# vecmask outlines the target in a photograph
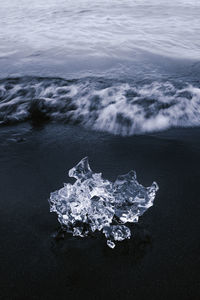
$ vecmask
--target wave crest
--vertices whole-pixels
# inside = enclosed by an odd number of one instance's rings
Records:
[[[162,82],[157,81],[149,82],[146,81],[140,82],[129,81],[123,82],[100,78],[91,78],[68,80],[57,78],[9,78],[0,81],[0,124],[6,124],[30,120],[35,121],[53,120],[73,124],[80,124],[86,127],[96,130],[106,131],[114,134],[127,135],[163,130],[172,127],[200,126],[200,86],[190,84],[170,81]]]

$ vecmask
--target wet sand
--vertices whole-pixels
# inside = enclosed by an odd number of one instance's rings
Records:
[[[97,132],[88,131],[77,126],[59,125],[52,124],[32,128],[29,124],[2,128],[0,138],[0,226],[1,230],[0,241],[0,299],[86,299],[132,299],[136,300],[149,299],[200,299],[199,269],[200,265],[200,243],[199,236],[200,220],[199,216],[200,204],[199,198],[200,176],[200,129],[175,129],[157,134],[134,136],[125,138]],[[62,187],[63,183],[68,181],[67,171],[85,156],[88,156],[92,170],[102,172],[104,177],[113,180],[119,175],[127,172],[132,169],[136,170],[139,183],[148,186],[155,180],[160,188],[152,208],[145,213],[137,225],[132,226],[132,239],[119,243],[114,250],[109,249],[103,236],[97,235],[83,239],[69,236],[53,238],[59,227],[56,215],[49,212],[48,199],[50,192]]]

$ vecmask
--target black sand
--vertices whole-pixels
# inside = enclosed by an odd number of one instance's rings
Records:
[[[200,207],[199,191],[200,185],[200,129],[178,129],[151,135],[135,136],[124,138],[85,130],[78,127],[53,125],[31,129],[27,124],[13,127],[4,127],[1,132],[0,163],[0,226],[1,230],[0,241],[0,299],[132,299],[136,300],[149,299],[153,300],[176,299],[200,299],[200,280],[199,276],[200,258],[200,242],[199,237],[200,219],[199,215]],[[59,228],[56,215],[49,213],[48,197],[51,191],[59,188],[68,180],[67,171],[86,155],[89,156],[91,168],[96,171],[102,172],[104,177],[113,180],[119,174],[125,173],[132,169],[136,170],[139,182],[147,186],[154,180],[158,182],[160,189],[155,200],[155,205],[144,214],[138,225],[132,226],[133,231],[131,240],[119,243],[113,251],[107,247],[105,240],[101,235],[84,239],[67,236],[63,239],[51,237]]]

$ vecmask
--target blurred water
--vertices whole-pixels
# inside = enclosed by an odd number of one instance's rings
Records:
[[[6,124],[16,122],[49,120],[60,121],[70,124],[80,124],[85,127],[117,134],[127,135],[167,129],[173,127],[200,126],[200,41],[199,37],[200,25],[200,3],[194,0],[176,0],[170,3],[159,0],[123,0],[100,0],[95,1],[87,0],[70,1],[66,0],[2,0],[0,10],[0,78],[0,124]]]
[[[0,56],[1,74],[29,74],[34,71],[50,75],[54,70],[57,75],[69,72],[94,69],[105,70],[120,65],[119,69],[128,64],[138,62],[144,66],[149,64],[153,58],[147,59],[149,53],[165,57],[199,60],[200,56],[200,41],[199,37],[200,31],[200,2],[195,0],[176,0],[172,2],[161,0],[123,0],[99,0],[95,1],[85,0],[72,1],[68,0],[2,0],[0,10]]]

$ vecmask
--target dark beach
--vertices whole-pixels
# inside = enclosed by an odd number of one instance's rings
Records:
[[[0,202],[1,207],[0,212],[1,241],[0,256],[1,260],[0,277],[0,299],[122,299],[133,299],[137,300],[148,299],[193,299],[200,299],[200,287],[199,276],[200,258],[199,253],[200,247],[199,234],[200,220],[199,215],[200,203],[199,199],[200,128],[173,129],[160,133],[127,137],[123,137],[87,130],[77,126],[50,124],[35,126],[25,123],[18,125],[1,127],[0,161],[1,165],[0,186],[1,193]],[[148,187],[154,179],[160,186],[153,207],[141,217],[138,224],[131,226],[132,236],[130,240],[118,243],[114,250],[107,247],[105,239],[100,235],[82,239],[66,235],[63,239],[61,234],[57,234],[59,227],[56,215],[50,214],[48,199],[50,192],[62,187],[63,183],[69,181],[67,171],[85,156],[89,157],[91,167],[94,171],[103,173],[103,177],[114,181],[117,175],[125,173],[132,169],[136,170],[139,182]]]
[[[200,26],[200,0],[186,0],[163,1],[157,0],[95,0],[45,0],[2,0],[0,4],[0,230],[0,300],[108,300],[200,300],[200,241],[199,237],[200,219],[199,215],[200,207],[199,193],[200,183],[200,50],[199,30]],[[83,238],[61,232],[56,213],[50,213],[49,197],[51,192],[61,189],[64,183],[73,181],[68,175],[68,171],[87,155],[91,168],[96,173],[102,172],[104,178],[114,181],[119,176],[135,169],[138,182],[148,188],[155,180],[159,187],[153,206],[141,216],[138,223],[125,224],[131,229],[131,238],[117,243],[113,250],[107,246],[103,233],[93,233]],[[90,171],[81,178],[93,178],[87,186],[79,185],[73,195],[68,184],[60,198],[54,195],[64,220],[80,232],[92,226],[95,219],[104,231],[113,229],[118,237],[109,237],[109,246],[113,247],[113,241],[119,240],[118,228],[125,228],[114,223],[124,218],[124,206],[128,216],[126,220],[132,220],[129,213],[138,214],[152,204],[155,189],[146,189],[136,184],[133,172],[127,176],[124,184],[122,176],[116,184],[110,185],[91,175]]]

